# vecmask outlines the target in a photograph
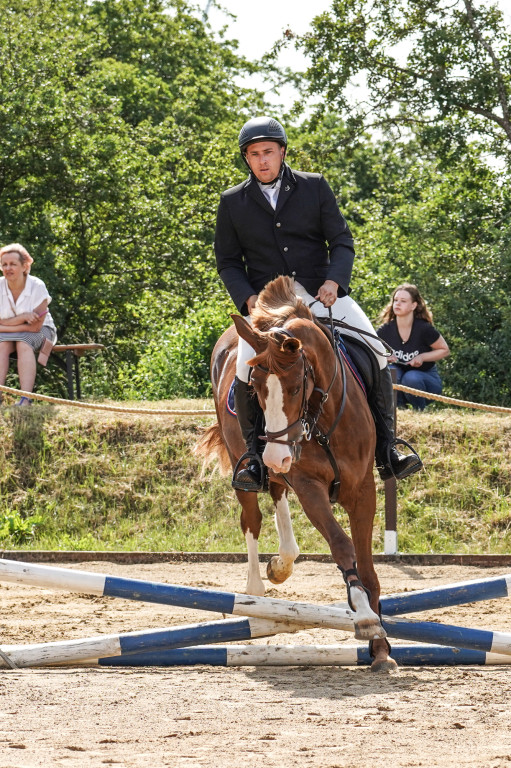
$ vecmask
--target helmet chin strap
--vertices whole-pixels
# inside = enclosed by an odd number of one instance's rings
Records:
[[[278,181],[282,179],[283,174],[285,165],[285,155],[282,160],[282,161],[278,175],[272,180],[267,182],[260,181],[250,169],[250,172],[253,178],[255,178],[258,183],[263,186],[270,187],[274,187]]]

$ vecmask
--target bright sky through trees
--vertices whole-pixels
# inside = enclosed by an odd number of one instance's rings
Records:
[[[228,24],[228,37],[238,39],[240,53],[250,60],[257,60],[269,51],[285,30],[290,29],[296,34],[306,33],[312,19],[330,7],[332,0],[316,0],[312,3],[299,0],[260,0],[254,5],[243,0],[221,0],[221,6],[237,17],[234,21],[205,0],[203,10],[209,6],[208,17],[213,29],[217,30]],[[278,61],[281,66],[288,67],[296,71],[304,70],[307,65],[306,58],[291,45],[283,50]],[[269,101],[290,103],[297,93],[290,86],[282,90],[280,97],[272,97],[271,93],[266,94]],[[261,78],[253,76],[246,84],[264,88]]]

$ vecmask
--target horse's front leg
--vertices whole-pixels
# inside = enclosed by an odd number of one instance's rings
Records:
[[[295,539],[288,502],[288,493],[285,487],[274,482],[270,482],[270,493],[272,497],[275,511],[275,523],[279,539],[279,554],[271,558],[267,565],[267,575],[269,580],[276,585],[282,583],[292,574],[294,562],[299,554],[299,548]]]
[[[294,489],[307,516],[312,523],[323,536],[329,545],[333,559],[343,574],[347,587],[349,604],[354,613],[354,620],[355,638],[363,640],[375,640],[386,636],[377,612],[370,605],[367,593],[359,577],[357,569],[355,548],[352,541],[343,530],[334,516],[325,485],[318,481],[304,477],[294,484]]]
[[[263,596],[265,592],[265,587],[260,574],[258,546],[258,539],[260,534],[262,515],[259,506],[257,493],[248,492],[236,490],[236,494],[242,508],[240,519],[241,528],[246,540],[248,563],[248,572],[246,586],[246,594],[258,596]]]
[[[374,566],[372,551],[372,539],[376,501],[376,494],[372,466],[364,480],[352,509],[347,509],[350,520],[350,526],[352,538],[356,554],[357,567],[361,582],[369,592],[371,610],[379,614],[380,584]],[[378,638],[371,642],[370,649],[373,660],[371,666],[371,671],[378,671],[391,672],[397,670],[397,664],[390,656],[390,646],[385,638]],[[351,589],[351,598],[354,603],[355,589]]]

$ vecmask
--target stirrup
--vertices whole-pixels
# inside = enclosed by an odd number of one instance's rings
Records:
[[[405,440],[401,438],[396,438],[387,445],[386,454],[386,463],[378,463],[377,466],[381,479],[386,480],[393,477],[399,480],[403,479],[419,471],[423,468],[423,463],[414,447]],[[396,472],[392,464],[390,454],[392,448],[396,448],[397,445],[403,445],[410,449],[411,453],[403,457],[415,459],[416,460],[406,466],[400,471]]]
[[[249,452],[245,452],[239,459],[234,469],[231,485],[233,489],[249,492],[260,492],[266,490],[266,468],[261,457],[257,454]],[[250,463],[256,463],[259,465],[261,478],[259,484],[253,483],[247,483],[237,480],[238,473],[242,464],[247,461]]]

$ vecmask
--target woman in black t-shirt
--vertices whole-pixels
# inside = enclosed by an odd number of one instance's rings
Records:
[[[446,341],[432,324],[432,315],[415,285],[405,283],[395,289],[391,300],[382,312],[380,317],[383,323],[376,333],[391,346],[395,353],[388,360],[397,373],[397,383],[432,394],[441,394],[442,384],[435,362],[448,356],[450,351]],[[418,410],[423,410],[428,403],[425,398],[398,391],[397,399],[398,407],[406,407],[408,403]]]

